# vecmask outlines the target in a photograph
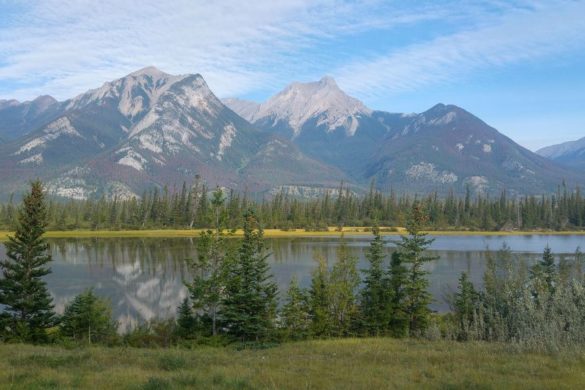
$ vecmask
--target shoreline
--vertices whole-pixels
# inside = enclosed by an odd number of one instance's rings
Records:
[[[153,229],[151,230],[80,230],[58,231],[49,231],[44,235],[48,238],[182,238],[195,238],[207,229]],[[559,236],[574,235],[585,236],[585,230],[577,231],[548,231],[544,230],[526,231],[477,231],[455,230],[429,230],[424,233],[435,236],[515,236],[544,235]],[[302,229],[283,230],[277,229],[264,229],[264,238],[291,238],[314,237],[338,237],[343,233],[330,226],[329,231],[306,231]],[[372,236],[370,227],[345,227],[342,232],[347,236]],[[382,231],[380,232],[382,236],[397,236],[406,234],[405,228],[389,228],[381,227]],[[0,231],[0,241],[6,241],[13,232],[5,231]],[[232,236],[241,237],[243,232],[239,228]]]

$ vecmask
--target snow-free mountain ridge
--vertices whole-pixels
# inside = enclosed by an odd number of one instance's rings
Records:
[[[380,189],[424,193],[431,191],[464,193],[468,188],[477,193],[496,194],[505,189],[511,194],[540,194],[554,191],[563,180],[570,185],[585,183],[584,175],[528,151],[470,113],[456,106],[439,104],[420,114],[401,114],[372,110],[356,99],[344,93],[330,76],[308,83],[293,83],[261,104],[233,99],[219,100],[199,74],[172,75],[148,66],[61,103],[47,96],[30,102],[0,101],[0,179],[3,183],[0,196],[22,191],[32,178],[42,178],[53,195],[83,199],[102,196],[127,198],[153,187],[176,187],[200,177],[211,186],[217,185],[269,196],[279,191],[295,194],[316,194],[337,187],[342,180],[360,192],[373,180]]]
[[[283,136],[291,140],[306,154],[336,167],[347,173],[355,183],[366,183],[375,179],[379,188],[425,193],[431,191],[464,193],[468,188],[475,192],[496,194],[505,189],[511,194],[540,193],[552,191],[563,179],[574,184],[583,182],[583,174],[560,166],[527,150],[468,112],[456,106],[439,104],[420,114],[402,114],[371,110],[357,100],[346,95],[331,78],[325,78],[318,82],[308,83],[293,83],[261,104],[254,115],[239,111],[249,107],[239,102],[233,105],[227,100],[228,106],[247,117],[262,131]],[[330,99],[317,100],[316,96],[326,96]],[[262,112],[261,107],[270,107]]]
[[[564,165],[575,168],[585,168],[585,137],[576,140],[563,143],[542,148],[536,152],[538,154]]]

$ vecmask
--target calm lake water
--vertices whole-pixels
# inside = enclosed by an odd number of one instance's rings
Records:
[[[45,278],[55,301],[57,311],[61,312],[68,301],[88,287],[93,287],[96,293],[111,300],[115,318],[120,324],[122,330],[144,320],[174,316],[176,308],[187,294],[182,281],[190,279],[185,259],[196,257],[196,239],[186,238],[138,238],[101,239],[50,239],[53,260],[51,265],[53,273]],[[560,256],[571,256],[579,246],[585,250],[585,236],[557,236],[534,235],[524,236],[437,236],[432,244],[430,254],[441,256],[439,260],[428,264],[430,287],[435,299],[431,307],[439,312],[449,310],[445,297],[456,288],[458,277],[462,271],[468,272],[474,282],[480,286],[488,250],[498,250],[506,243],[519,258],[531,263],[537,260],[547,244]],[[303,286],[309,286],[311,273],[315,266],[314,255],[319,252],[334,261],[339,239],[334,237],[304,238],[289,239],[266,239],[272,255],[269,259],[274,277],[281,291],[285,292],[294,274]],[[366,268],[365,251],[369,245],[370,237],[358,236],[346,236],[350,249],[360,260],[360,269]],[[395,237],[387,237],[389,254],[393,250]],[[5,255],[3,244],[0,249],[0,257]]]

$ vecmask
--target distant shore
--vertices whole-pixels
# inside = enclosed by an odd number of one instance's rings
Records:
[[[48,231],[45,236],[49,238],[163,238],[198,237],[205,229],[147,229],[143,230],[82,230]],[[268,238],[325,237],[338,237],[343,233],[348,236],[367,236],[372,234],[370,227],[344,227],[341,233],[336,227],[331,227],[326,231],[307,231],[303,229],[292,229],[288,230],[274,229],[264,229],[264,236]],[[523,231],[480,231],[458,230],[425,231],[430,235],[443,236],[509,236],[532,235],[585,235],[585,230],[573,231],[555,231],[545,230]],[[382,236],[395,236],[405,234],[407,229],[400,227],[380,227]],[[0,231],[0,241],[6,241],[13,232],[5,231]],[[242,235],[242,231],[238,229],[231,234],[237,238]]]

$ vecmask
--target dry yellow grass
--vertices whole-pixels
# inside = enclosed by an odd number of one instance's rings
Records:
[[[197,237],[205,229],[155,229],[151,230],[82,230],[60,231],[50,231],[46,233],[46,237],[53,238],[149,238]],[[585,235],[585,231],[426,231],[430,234],[440,236],[477,236],[481,235],[498,236],[529,235]],[[266,229],[264,232],[267,238],[324,237],[337,237],[341,235],[337,228],[331,227],[326,231],[306,231],[302,229],[281,230],[279,229]],[[343,233],[347,235],[371,235],[371,228],[367,227],[343,227]],[[383,228],[382,235],[396,236],[407,233],[405,229],[401,227],[395,227],[393,228]],[[0,241],[5,241],[12,232],[4,231],[0,231]],[[234,235],[238,237],[242,235],[242,230],[237,230]]]
[[[101,388],[156,389],[194,388],[209,389],[331,389],[448,388],[522,389],[531,388],[570,389],[581,388],[585,380],[585,357],[583,353],[557,356],[512,351],[504,345],[475,343],[435,342],[387,339],[345,339],[291,343],[269,349],[237,351],[231,348],[165,349],[106,348],[100,347],[69,349],[23,345],[0,345],[0,388]]]

